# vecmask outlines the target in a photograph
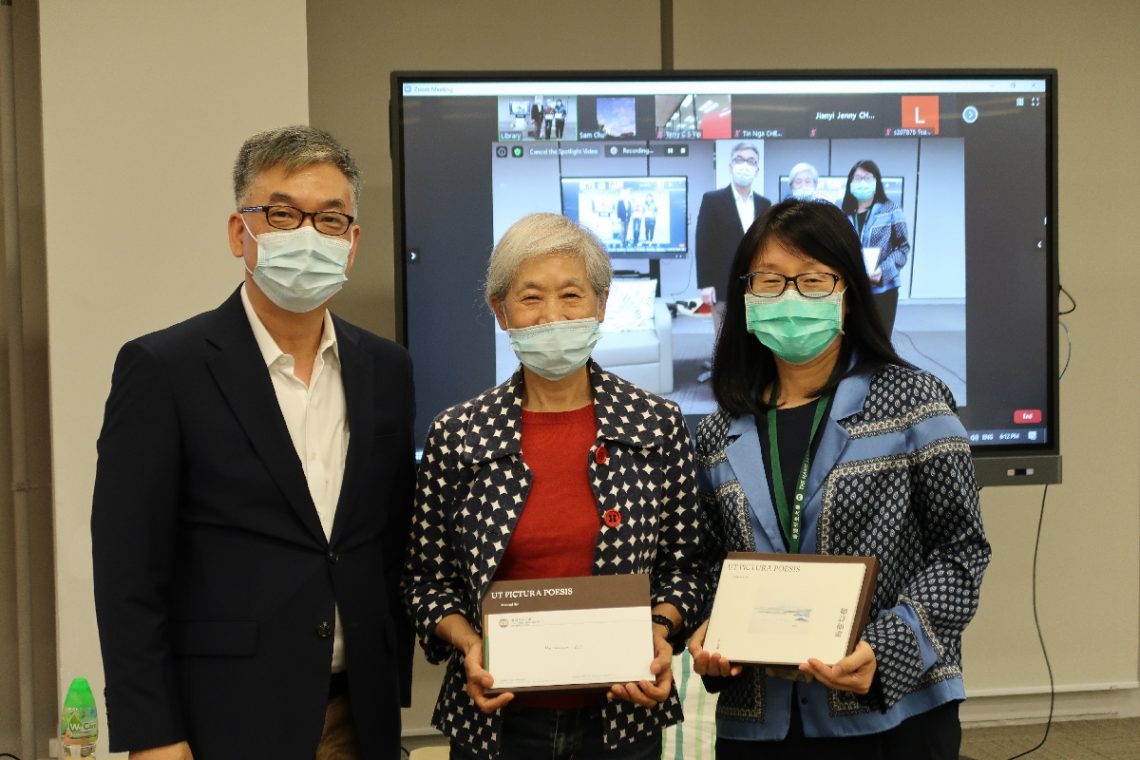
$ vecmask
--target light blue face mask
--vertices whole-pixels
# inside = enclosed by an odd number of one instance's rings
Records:
[[[874,198],[877,186],[876,180],[864,180],[862,181],[852,181],[850,185],[850,191],[852,195],[856,200],[865,202]]]
[[[842,331],[842,290],[821,298],[806,298],[793,289],[789,289],[776,298],[763,298],[745,293],[745,309],[748,331],[780,358],[792,364],[803,364],[817,357]]]
[[[524,328],[508,328],[511,348],[525,368],[550,381],[557,381],[565,378],[584,365],[601,336],[598,319],[592,317],[583,319],[555,321]]]
[[[258,288],[277,306],[290,312],[303,313],[318,308],[339,291],[347,280],[346,270],[352,242],[339,237],[322,234],[307,224],[296,229],[268,232],[253,236],[258,245],[258,259],[255,268],[250,273]]]

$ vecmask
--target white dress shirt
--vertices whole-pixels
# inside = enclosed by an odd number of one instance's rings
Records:
[[[293,356],[282,351],[256,314],[243,284],[241,298],[246,314],[270,375],[278,403],[303,470],[326,539],[330,538],[343,479],[349,434],[339,352],[331,315],[325,310],[322,334],[308,386],[295,376]],[[339,672],[345,668],[342,627],[338,608],[335,612],[332,672]]]
[[[755,208],[754,193],[750,191],[743,199],[734,186],[732,192],[735,201],[738,214],[744,231],[747,232],[755,219]]]

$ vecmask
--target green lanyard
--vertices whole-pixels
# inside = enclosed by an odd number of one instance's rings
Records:
[[[789,506],[784,484],[779,452],[776,419],[776,407],[778,396],[778,383],[774,383],[769,402],[770,409],[767,415],[767,421],[771,476],[773,480],[773,489],[779,521],[783,534],[787,541],[790,553],[799,553],[803,510],[810,464],[812,443],[827,407],[829,396],[825,395],[816,402],[816,408],[807,447],[797,480],[791,510]]]

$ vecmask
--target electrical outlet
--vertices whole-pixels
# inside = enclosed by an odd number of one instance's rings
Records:
[[[48,758],[54,760],[58,760],[63,757],[60,741],[58,738],[52,738],[48,740]]]

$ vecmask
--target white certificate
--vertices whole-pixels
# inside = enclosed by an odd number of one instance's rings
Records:
[[[483,601],[484,635],[484,667],[495,677],[491,692],[599,688],[632,681],[654,680],[650,667],[654,656],[647,575],[622,575],[492,583]]]
[[[863,247],[863,253],[865,268],[868,274],[872,274],[878,267],[878,261],[880,254],[880,247]]]
[[[732,553],[724,560],[704,648],[722,654],[731,661],[780,665],[796,665],[814,657],[832,665],[852,650],[865,623],[877,573],[877,562],[874,558],[807,555]]]

